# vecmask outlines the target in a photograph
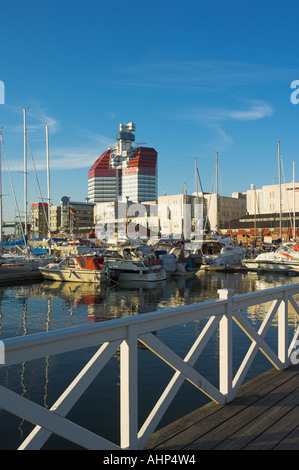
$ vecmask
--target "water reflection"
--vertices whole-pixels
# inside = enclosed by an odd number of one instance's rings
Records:
[[[299,278],[282,275],[253,273],[229,273],[203,272],[193,279],[171,279],[155,283],[130,285],[123,283],[113,286],[103,286],[99,287],[94,284],[76,283],[43,282],[30,285],[0,288],[0,339],[110,320],[126,316],[132,316],[213,299],[217,298],[217,290],[223,288],[233,289],[235,294],[264,290],[273,287],[297,282]],[[49,408],[90,358],[81,351],[58,357],[53,357],[0,369],[0,383],[31,399]],[[117,408],[111,399],[118,397],[115,385],[108,387],[114,377],[118,385],[118,359],[117,354],[96,384],[96,391],[90,392],[89,400],[80,403],[73,413],[85,421],[89,407],[88,403],[101,395],[101,407],[92,410],[92,416],[87,423],[82,423],[107,438],[113,440],[117,418]],[[145,364],[141,369],[140,392],[149,406],[156,392],[156,385],[165,381],[172,372],[164,369],[149,351],[142,351]],[[0,416],[5,425],[0,427],[0,449],[16,448],[33,426],[1,411]],[[184,325],[171,333],[163,332],[163,337],[171,347],[177,348],[182,356],[202,330],[203,323],[197,322],[192,325]],[[203,375],[212,381],[218,380],[217,357],[217,346],[218,338],[216,334],[207,349],[200,365]],[[188,399],[178,399],[175,405],[175,412],[171,412],[171,420],[203,404],[196,391],[192,389],[188,394]],[[244,313],[257,329],[269,309],[269,303],[248,308]],[[297,327],[299,317],[290,305],[290,326]],[[244,357],[245,346],[243,339],[238,341],[238,355]],[[55,443],[55,438],[50,439],[48,448],[65,447]],[[104,422],[106,437],[103,430],[98,429]],[[146,413],[141,408],[140,414]]]
[[[193,279],[171,279],[154,283],[140,283],[128,284],[122,283],[115,286],[97,286],[96,284],[57,282],[46,281],[30,285],[9,287],[0,289],[0,337],[6,338],[73,326],[99,322],[121,317],[134,315],[201,302],[218,298],[217,290],[224,288],[233,289],[234,294],[239,294],[263,290],[282,285],[297,282],[298,278],[269,274],[262,275],[258,273],[236,274],[228,273],[202,272]],[[266,309],[258,307],[249,308],[248,312],[254,314],[258,311],[261,316]],[[295,313],[290,305],[290,313]],[[295,321],[292,315],[291,322]]]

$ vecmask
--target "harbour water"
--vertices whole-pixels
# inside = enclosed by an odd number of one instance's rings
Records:
[[[83,284],[46,282],[0,288],[0,339],[59,329],[109,320],[125,316],[140,315],[149,312],[200,302],[217,298],[217,290],[223,288],[233,289],[235,294],[257,291],[285,284],[298,283],[298,277],[294,276],[248,273],[201,272],[195,279],[171,279],[148,286],[140,285],[128,286],[120,284],[98,288],[94,285]],[[94,353],[94,349],[89,349],[47,358],[0,369],[0,383],[49,409]],[[118,444],[119,402],[119,358],[116,354],[68,415],[69,419]],[[139,385],[139,422],[143,423],[173,374],[172,370],[148,350],[139,347],[138,357]],[[33,425],[0,409],[0,450],[16,449],[33,429]],[[205,404],[210,400],[186,381],[159,425],[161,427]],[[159,337],[183,357],[201,330],[203,324],[195,322],[158,333]],[[217,386],[218,380],[217,334],[210,341],[201,356],[196,369]],[[246,336],[237,327],[233,329],[234,341],[234,367],[238,366],[250,344]],[[261,305],[243,312],[257,329],[266,314],[267,305]],[[259,352],[246,381],[273,366]],[[76,449],[76,446],[55,436],[51,436],[43,449]],[[290,311],[290,335],[294,330],[297,322],[296,315]],[[275,323],[268,334],[275,350],[276,327]]]

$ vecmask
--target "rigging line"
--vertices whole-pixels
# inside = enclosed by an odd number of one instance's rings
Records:
[[[11,185],[13,193],[15,203],[19,219],[19,221],[23,238],[24,240],[25,246],[27,246],[27,241],[25,237],[25,236],[21,219],[20,214],[19,207],[17,202],[13,184],[10,171],[6,154],[6,152],[2,135],[2,133],[0,130],[0,138],[2,145],[8,172]]]
[[[46,215],[43,198],[42,195],[40,187],[38,178],[34,161],[33,155],[31,149],[31,148],[30,144],[29,139],[27,134],[28,149],[29,148],[30,153],[34,170],[36,178],[39,191],[40,197],[41,198],[44,215],[46,222],[46,226],[47,224],[48,232],[50,230],[47,216]]]
[[[218,187],[219,185],[219,181],[220,183],[220,191],[218,191],[219,194],[223,194],[224,193],[223,186],[223,184],[222,169],[218,162]]]
[[[202,208],[202,220],[204,217],[204,210],[206,206],[206,202],[204,197],[204,193],[202,184],[199,172],[197,165],[196,166],[196,170],[197,174],[196,177],[198,178],[201,189],[202,195],[202,200],[201,204]],[[198,231],[198,228],[197,229]]]
[[[214,185],[214,182],[216,170],[216,166],[215,165],[214,169],[211,188],[209,199],[208,202],[206,218],[205,223],[204,230],[206,230],[206,227],[208,222],[209,208],[210,210],[211,197]]]

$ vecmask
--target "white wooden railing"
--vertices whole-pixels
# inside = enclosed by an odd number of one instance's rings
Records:
[[[4,340],[5,358],[5,366],[93,346],[100,347],[93,357],[51,408],[47,409],[0,385],[0,407],[36,425],[34,429],[20,447],[20,449],[40,449],[52,433],[62,437],[88,449],[143,449],[182,384],[186,379],[217,403],[224,404],[233,400],[247,373],[258,350],[262,351],[276,369],[282,370],[289,366],[294,349],[298,343],[299,327],[295,332],[290,344],[288,344],[288,307],[290,303],[299,318],[299,308],[293,297],[299,293],[299,283],[247,294],[233,296],[233,291],[225,289],[218,290],[219,299],[172,309],[88,325]],[[115,444],[66,419],[67,414],[114,354],[120,347],[120,445]],[[138,341],[155,353],[175,371],[172,378],[144,423],[138,431],[138,412],[137,367]],[[162,342],[152,332],[190,322],[207,319],[204,328],[183,360]],[[219,334],[219,390],[193,368],[201,353],[211,337],[218,328]],[[237,372],[233,378],[233,351],[232,328],[233,320],[245,332],[252,342]],[[270,301],[270,308],[257,332],[241,312],[248,307],[263,304]],[[264,338],[275,316],[277,320],[278,343],[277,354],[271,349]]]

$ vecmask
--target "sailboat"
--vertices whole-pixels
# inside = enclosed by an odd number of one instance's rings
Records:
[[[26,117],[26,109],[23,109],[24,137],[24,210],[25,214],[24,229],[21,220],[19,208],[16,198],[7,158],[3,141],[2,132],[0,132],[0,146],[2,146],[12,189],[15,203],[19,218],[22,235],[22,239],[11,242],[2,242],[2,227],[3,223],[2,218],[2,185],[1,162],[1,151],[0,154],[0,195],[1,199],[0,208],[0,221],[1,243],[1,266],[6,267],[28,267],[32,270],[37,270],[40,266],[44,266],[51,261],[54,261],[54,256],[44,255],[35,256],[32,252],[28,244],[27,223],[27,208],[28,204],[27,199],[27,140]],[[3,247],[6,247],[7,251],[3,253]],[[12,251],[13,247],[19,252]],[[48,139],[47,141],[47,148],[48,146]]]
[[[208,203],[206,218],[204,227],[200,227],[199,218],[197,216],[197,237],[198,243],[194,241],[185,245],[185,247],[190,248],[195,246],[200,247],[202,256],[202,264],[208,266],[222,266],[240,264],[241,260],[246,256],[246,252],[243,247],[238,245],[231,237],[221,236],[218,234],[219,222],[218,195],[218,152],[216,152],[216,160],[210,194],[210,199]],[[215,213],[216,217],[215,226],[215,230],[209,233],[206,233],[211,197],[214,185],[214,179],[216,184],[215,193]],[[199,207],[197,177],[201,187],[202,196],[204,194],[199,175],[195,158],[196,185],[197,201],[197,207]],[[201,222],[203,222],[203,212],[201,209]]]

